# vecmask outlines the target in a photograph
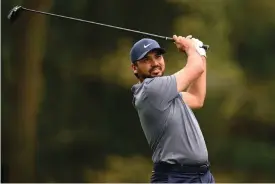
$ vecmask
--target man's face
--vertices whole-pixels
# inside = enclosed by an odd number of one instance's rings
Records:
[[[155,77],[162,76],[164,75],[165,67],[165,63],[162,54],[157,50],[149,52],[143,59],[137,61],[136,63],[132,64],[132,68],[134,72],[135,73],[137,74],[140,80],[144,80],[146,78],[151,78]]]

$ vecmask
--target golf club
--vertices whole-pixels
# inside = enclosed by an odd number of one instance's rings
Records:
[[[101,23],[97,22],[89,21],[81,19],[70,17],[65,16],[56,14],[39,11],[26,8],[25,8],[21,6],[15,6],[10,12],[8,16],[8,19],[12,22],[14,22],[19,16],[22,11],[27,11],[40,14],[48,15],[61,18],[73,20],[86,23],[94,24],[107,27],[118,29],[130,32],[132,32],[149,36],[163,39],[167,40],[174,41],[173,38],[169,37],[162,36],[145,32],[124,28],[106,24]],[[207,50],[209,49],[209,45],[204,45],[201,47]]]

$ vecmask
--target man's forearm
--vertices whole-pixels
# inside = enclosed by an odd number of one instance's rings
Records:
[[[203,104],[205,99],[206,93],[206,58],[204,57],[202,57],[204,69],[204,71],[198,79],[197,79],[188,87],[187,92],[195,96],[197,100],[198,100],[200,104]]]
[[[181,92],[187,89],[190,84],[191,84],[201,76],[204,70],[203,71],[204,66],[202,65],[204,65],[200,55],[194,50],[189,52],[188,51],[188,56],[186,65],[179,71],[174,74],[176,78],[177,85],[177,89],[180,93]]]

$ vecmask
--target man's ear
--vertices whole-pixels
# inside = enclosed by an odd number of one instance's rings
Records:
[[[134,73],[135,74],[137,74],[137,65],[133,63],[132,64],[131,66]]]

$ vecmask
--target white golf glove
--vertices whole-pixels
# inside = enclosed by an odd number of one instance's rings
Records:
[[[195,45],[196,51],[202,56],[206,57],[206,51],[203,47],[202,49],[203,43],[203,42],[198,39],[194,38],[192,38],[192,35],[190,35],[186,37],[189,38],[193,40]]]

